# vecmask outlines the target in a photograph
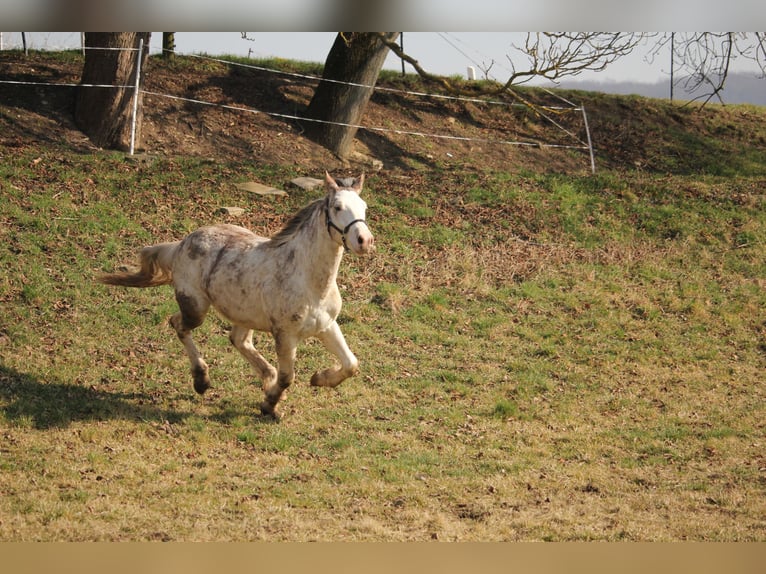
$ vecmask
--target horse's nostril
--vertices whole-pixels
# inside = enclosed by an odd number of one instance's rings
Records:
[[[364,243],[364,238],[361,236],[359,236],[358,239],[358,243],[361,245],[365,244]]]

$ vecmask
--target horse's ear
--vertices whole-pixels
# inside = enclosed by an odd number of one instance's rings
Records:
[[[335,192],[339,190],[338,186],[336,182],[332,177],[326,170],[325,175],[325,186],[328,192]]]
[[[352,188],[350,188],[358,194],[362,194],[361,193],[363,187],[365,176],[364,172],[361,173],[361,174],[356,180]]]

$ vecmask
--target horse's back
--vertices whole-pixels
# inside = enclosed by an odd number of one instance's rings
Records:
[[[229,224],[218,224],[200,228],[186,236],[179,245],[173,266],[174,283],[177,289],[185,284],[205,290],[207,288],[200,282],[209,281],[209,276],[225,262],[240,259],[266,240],[245,228]]]
[[[266,240],[246,228],[230,224],[218,224],[200,228],[186,236],[182,242],[181,249],[186,250],[192,259],[203,257],[223,247],[232,247],[247,248],[258,244]]]
[[[227,318],[237,324],[247,308],[257,307],[257,293],[262,287],[263,276],[273,275],[274,270],[270,268],[271,262],[262,248],[268,239],[257,235],[246,228],[228,224],[219,224],[198,229],[185,237],[179,246],[173,270],[173,281],[176,292],[199,299],[203,299],[214,306]]]

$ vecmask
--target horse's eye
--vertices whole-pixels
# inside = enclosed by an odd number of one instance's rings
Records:
[[[343,208],[339,205],[335,205],[334,208],[334,209],[336,212],[340,212],[342,209]]]

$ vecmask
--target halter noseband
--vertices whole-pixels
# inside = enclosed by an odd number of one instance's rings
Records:
[[[329,200],[325,204],[325,214],[328,233],[331,235],[331,228],[335,229],[341,234],[342,244],[345,252],[349,251],[346,241],[346,235],[352,226],[357,223],[364,223],[366,219],[356,219],[352,221],[342,229],[339,227],[331,220],[329,206]]]

